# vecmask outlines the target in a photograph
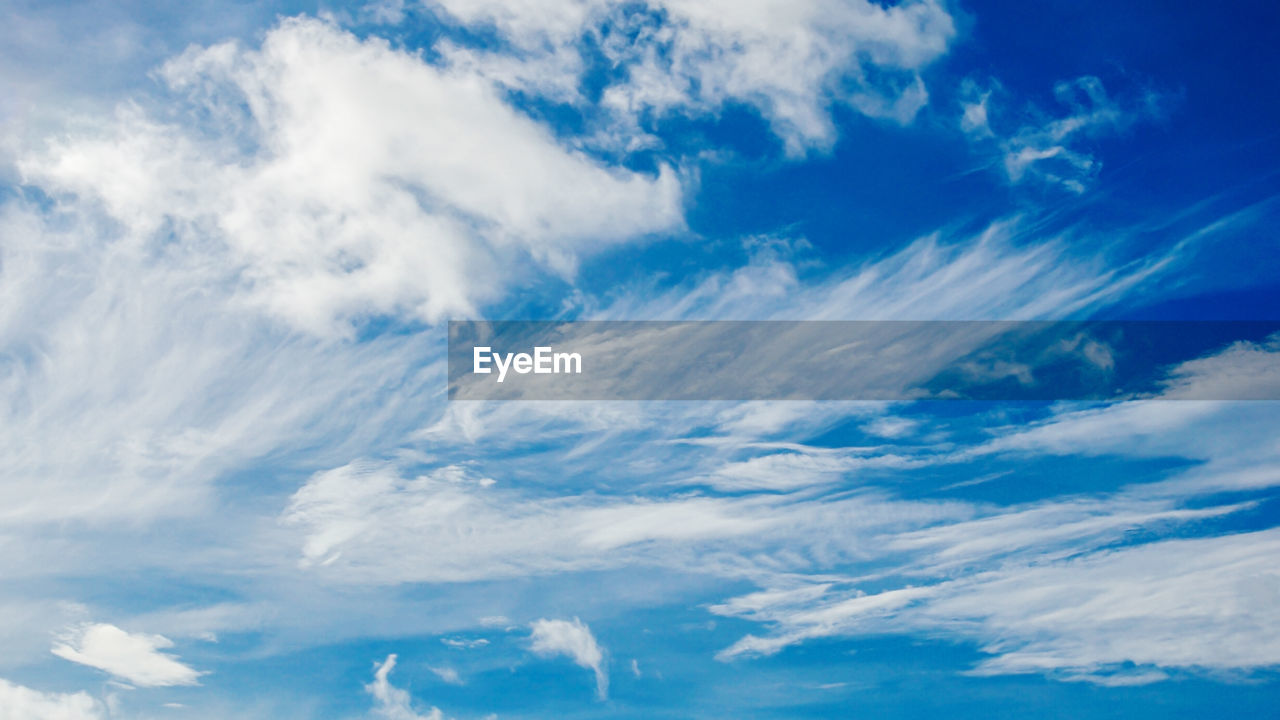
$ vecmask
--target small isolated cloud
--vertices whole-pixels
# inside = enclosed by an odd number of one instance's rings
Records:
[[[909,418],[893,417],[886,416],[877,419],[863,426],[864,431],[873,435],[890,439],[897,439],[910,435],[916,430],[918,422]]]
[[[83,691],[69,694],[41,692],[0,679],[0,720],[100,720],[105,717],[101,704]]]
[[[1139,123],[1160,117],[1165,98],[1149,90],[1135,98],[1117,99],[1109,96],[1101,80],[1092,76],[1084,76],[1059,83],[1054,86],[1054,98],[1069,112],[1056,118],[1034,107],[1022,114],[1031,116],[1020,121],[1008,119],[1016,113],[999,100],[1006,92],[994,79],[984,86],[970,80],[962,88],[960,128],[977,146],[987,148],[996,155],[1009,181],[1016,184],[1032,179],[1079,193],[1100,170],[1101,162],[1082,146],[1088,140],[1121,133]]]
[[[484,638],[464,638],[448,637],[440,639],[442,643],[449,647],[457,649],[475,649],[489,644],[488,640]]]
[[[62,636],[52,649],[53,654],[70,661],[99,669],[128,682],[141,687],[157,687],[199,684],[198,679],[202,673],[184,664],[171,655],[160,651],[174,646],[169,639],[159,635],[131,634],[111,624],[89,623],[75,627]]]
[[[541,619],[532,623],[531,650],[540,656],[549,657],[560,655],[568,657],[581,667],[591,669],[595,674],[598,698],[604,700],[608,693],[608,676],[603,664],[604,658],[603,651],[587,625],[576,617],[572,621],[551,619]]]
[[[385,661],[376,666],[374,682],[366,684],[365,689],[374,699],[375,704],[372,713],[376,717],[388,720],[445,720],[440,708],[431,707],[426,715],[420,715],[411,708],[411,699],[407,691],[391,685],[388,678],[397,661],[397,654],[389,654]]]
[[[439,677],[445,683],[456,685],[463,685],[464,682],[457,670],[451,667],[444,666],[442,667],[433,667],[427,668],[433,673]]]

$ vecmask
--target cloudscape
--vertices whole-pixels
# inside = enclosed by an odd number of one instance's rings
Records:
[[[1280,199],[1280,8],[1271,3],[1033,3],[945,0],[415,0],[162,3],[0,0],[0,649],[0,720],[624,718],[1132,718],[1275,717],[1280,703]]]

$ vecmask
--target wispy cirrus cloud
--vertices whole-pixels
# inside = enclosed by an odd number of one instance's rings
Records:
[[[778,652],[791,645],[820,637],[855,637],[887,633],[936,633],[975,640],[990,657],[973,668],[977,674],[1035,673],[1102,684],[1140,684],[1161,681],[1171,672],[1250,672],[1280,664],[1271,639],[1252,642],[1259,628],[1271,627],[1280,578],[1267,561],[1277,540],[1275,529],[1187,538],[1179,530],[1258,510],[1280,483],[1273,437],[1280,420],[1274,402],[1197,402],[1172,400],[1194,384],[1266,378],[1256,370],[1275,367],[1271,346],[1242,343],[1171,369],[1166,399],[1115,403],[1081,410],[1067,403],[1041,422],[997,429],[998,437],[936,461],[965,463],[969,458],[1007,455],[1024,460],[1039,454],[1073,456],[1182,457],[1197,462],[1159,481],[1121,486],[1106,494],[1053,498],[1013,507],[974,507],[975,516],[883,536],[879,542],[896,557],[865,578],[828,577],[805,582],[798,577],[714,607],[713,612],[765,622],[771,633],[747,636],[721,653],[723,659]],[[1212,500],[1225,491],[1240,502],[1215,505]],[[890,577],[889,588],[866,592],[858,587],[871,581],[880,589]]]
[[[987,149],[998,157],[998,162],[1010,183],[1017,184],[1030,179],[1080,194],[1100,170],[1101,162],[1086,146],[1090,140],[1122,134],[1138,124],[1159,120],[1166,115],[1170,97],[1148,90],[1133,98],[1115,99],[1109,96],[1101,80],[1092,76],[1084,76],[1071,80],[1060,81],[1054,87],[1054,96],[1067,112],[1057,116],[1034,107],[1022,112],[1011,106],[999,81],[991,80],[984,86],[971,79],[961,87],[962,109],[959,125],[977,147]]]
[[[1221,607],[1219,594],[1182,592],[1184,581],[1226,588],[1258,583],[1260,598],[1271,591],[1261,560],[1269,554],[1270,535],[1252,533],[1205,537],[1188,546],[1177,538],[1183,531],[1254,510],[1255,501],[1207,502],[1225,483],[1208,481],[1217,471],[1237,480],[1252,469],[1241,489],[1264,489],[1275,458],[1265,446],[1251,452],[1249,433],[1232,442],[1230,417],[1243,413],[1261,436],[1274,432],[1276,417],[1272,403],[1199,403],[1165,400],[1124,403],[1079,412],[1066,405],[1031,427],[994,425],[991,441],[904,444],[860,450],[898,470],[950,466],[949,477],[965,477],[965,465],[980,458],[1066,453],[1085,445],[1095,452],[1207,459],[1158,482],[1120,486],[1102,494],[1058,496],[1012,506],[973,502],[910,499],[871,491],[857,464],[844,466],[842,449],[810,448],[790,433],[819,434],[824,424],[795,426],[789,415],[742,424],[742,412],[710,411],[654,420],[676,436],[700,434],[700,440],[675,444],[672,457],[709,452],[705,467],[721,467],[725,477],[758,477],[750,483],[711,488],[747,494],[689,493],[675,500],[597,493],[525,501],[482,499],[485,492],[502,492],[502,471],[492,487],[391,476],[359,484],[378,496],[375,511],[338,491],[322,510],[305,493],[288,519],[315,540],[353,526],[342,517],[380,517],[326,550],[336,560],[324,571],[387,581],[474,578],[482,566],[502,576],[655,564],[686,572],[751,579],[765,590],[714,606],[713,611],[766,624],[769,634],[748,636],[722,653],[724,659],[770,653],[818,637],[945,631],[949,637],[979,640],[991,655],[975,672],[1035,672],[1098,683],[1152,682],[1168,670],[1259,668],[1274,662],[1256,653],[1233,663],[1214,643],[1232,643],[1269,617],[1258,602]],[[1185,603],[1141,621],[1142,603],[1128,605],[1128,622],[1090,621],[1070,609],[1081,603],[1106,603],[1107,592],[1128,593],[1138,586],[1183,597]],[[1242,349],[1233,348],[1172,370],[1172,376],[1214,382],[1214,367],[1231,377]],[[832,488],[808,478],[795,485],[795,463],[772,466],[778,455],[818,462]],[[1034,587],[1076,587],[1051,607],[1032,612]],[[605,446],[624,447],[647,426],[632,414],[632,427],[616,428]],[[1108,590],[1109,580],[1142,566],[1150,570],[1133,587]],[[1202,615],[1212,616],[1176,645],[1159,638]],[[706,432],[717,417],[734,435],[726,447]],[[717,454],[725,447],[763,459],[745,463]],[[1200,551],[1213,556],[1198,571],[1182,560]],[[1156,421],[1166,438],[1150,448],[1142,437],[1159,434],[1142,417]],[[608,548],[608,565],[594,552],[576,555],[565,548]],[[462,576],[440,557],[459,559],[468,570]],[[525,427],[530,442],[546,443],[548,435]],[[1001,606],[996,593],[1026,587]],[[769,438],[744,442],[745,428]],[[1142,665],[1140,671],[1116,671],[1126,661]],[[405,563],[422,546],[436,551]],[[468,537],[466,545],[449,544],[449,537]],[[324,480],[352,482],[343,472]],[[552,441],[573,443],[573,433]],[[1017,481],[1016,469],[1000,481]],[[663,460],[668,469],[686,461]],[[498,510],[519,506],[516,515]]]
[[[389,411],[423,394],[424,370],[413,365],[428,361],[433,346],[428,339],[403,337],[353,345],[284,332],[268,318],[238,308],[226,271],[214,258],[192,255],[169,244],[166,251],[135,237],[103,237],[99,223],[70,209],[56,219],[42,215],[37,208],[17,203],[0,210],[0,351],[0,386],[8,400],[0,409],[0,446],[8,458],[6,483],[0,489],[0,523],[17,528],[70,519],[153,518],[192,514],[214,502],[209,483],[253,459],[309,446],[328,434],[340,446],[348,441],[361,446],[369,436],[332,412],[373,401]],[[396,395],[386,395],[387,380],[398,375]],[[369,431],[382,422],[366,417]],[[365,389],[351,392],[356,377]],[[64,282],[45,282],[53,274]]]
[[[875,593],[833,589],[831,583],[747,596],[714,608],[721,614],[747,617],[773,625],[774,635],[748,636],[722,653],[724,660],[750,654],[770,654],[808,638],[896,633],[937,633],[976,640],[990,657],[973,668],[976,674],[1038,673],[1105,684],[1156,682],[1168,676],[1163,670],[1246,671],[1280,665],[1272,630],[1275,626],[1275,593],[1280,590],[1280,577],[1268,559],[1276,551],[1277,533],[1270,531],[1206,538],[1167,540],[1134,546],[1083,552],[1077,547],[1056,560],[1001,564],[937,584],[902,587]]]

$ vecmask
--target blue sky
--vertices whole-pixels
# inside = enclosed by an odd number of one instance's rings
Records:
[[[448,403],[444,391],[448,319],[809,320],[1279,320],[1280,112],[1273,4],[880,2],[837,1],[380,0],[371,4],[6,2],[0,45],[0,409],[0,719],[210,718],[925,717],[1272,717],[1280,662],[1280,409],[1275,402],[1176,399],[1278,393],[1280,338],[1241,340],[1163,368],[1157,397],[1104,403],[632,402]]]

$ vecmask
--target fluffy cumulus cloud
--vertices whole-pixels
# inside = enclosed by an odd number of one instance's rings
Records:
[[[791,155],[829,146],[837,136],[830,109],[835,101],[871,116],[908,124],[929,99],[920,71],[946,52],[957,30],[942,2],[918,0],[887,6],[863,0],[752,0],[748,2],[695,2],[677,0],[625,3],[608,0],[559,0],[550,3],[437,1],[432,4],[466,26],[495,28],[508,46],[497,51],[456,47],[446,50],[454,65],[475,68],[507,86],[586,106],[582,76],[591,68],[588,49],[599,53],[618,78],[601,89],[597,107],[612,113],[611,140],[627,148],[647,141],[636,120],[675,113],[696,114],[715,112],[731,102],[753,106],[766,118]]]
[[[172,655],[162,651],[173,646],[172,641],[162,636],[127,632],[111,624],[92,623],[71,628],[52,648],[53,654],[66,660],[102,670],[116,677],[141,687],[196,685],[202,673],[184,664]]]
[[[572,621],[557,619],[539,619],[531,624],[530,648],[534,653],[544,656],[565,656],[579,666],[593,671],[596,682],[596,690],[598,698],[603,699],[607,698],[609,681],[604,652],[587,625],[575,617]]]
[[[67,694],[41,692],[0,679],[0,720],[101,720],[107,717],[104,706],[86,693],[80,692]]]
[[[104,128],[57,142],[20,163],[26,179],[55,194],[96,202],[135,241],[200,248],[238,274],[246,301],[316,334],[342,333],[351,319],[371,315],[399,315],[429,321],[476,311],[477,303],[494,300],[528,260],[566,276],[573,272],[578,256],[618,241],[680,227],[682,187],[674,170],[664,166],[653,176],[607,167],[560,145],[546,128],[511,108],[489,81],[461,71],[441,69],[378,39],[361,40],[323,21],[298,19],[282,22],[256,50],[227,44],[191,51],[165,65],[161,75],[187,103],[185,113],[206,118],[197,129],[126,105]]]

